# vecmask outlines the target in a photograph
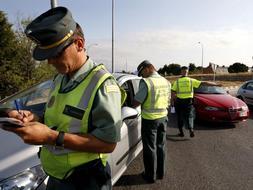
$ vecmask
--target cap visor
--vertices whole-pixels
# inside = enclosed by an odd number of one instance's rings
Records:
[[[64,48],[67,44],[68,43],[67,41],[63,43],[58,46],[57,46],[53,48],[46,49],[42,49],[38,46],[36,46],[33,52],[33,55],[34,59],[42,61],[43,60],[44,60],[57,56]]]

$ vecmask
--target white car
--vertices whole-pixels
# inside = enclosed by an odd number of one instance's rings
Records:
[[[0,137],[1,141],[0,148],[0,190],[10,190],[15,189],[30,190],[35,189],[40,190],[45,189],[48,178],[41,167],[40,162],[37,156],[38,148],[40,147],[25,144],[17,135],[0,129]],[[133,159],[137,157],[142,150],[141,135],[141,125],[140,108],[134,109],[130,107],[134,96],[138,89],[140,78],[134,75],[119,73],[114,74],[120,86],[126,90],[127,94],[127,99],[122,108],[122,115],[123,125],[121,129],[121,140],[117,145],[114,151],[110,155],[108,159],[112,172],[112,184],[115,184],[127,168]],[[14,104],[14,100],[17,100],[21,108],[30,110],[40,115],[42,114],[46,102],[49,95],[50,88],[52,81],[50,80],[34,86],[18,93],[1,101],[0,102],[0,108],[7,107],[11,107],[15,108]]]
[[[241,85],[237,92],[237,93],[236,97],[242,100],[247,104],[253,106],[253,80],[248,80],[250,81],[247,81]]]

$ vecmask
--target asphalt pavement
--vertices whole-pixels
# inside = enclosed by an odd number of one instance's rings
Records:
[[[148,184],[141,178],[140,174],[143,170],[142,158],[142,154],[137,157],[130,165],[128,169],[116,184],[113,189],[116,190],[152,190],[156,189],[165,190],[253,190],[253,115],[251,110],[250,118],[244,122],[233,125],[228,124],[200,123],[195,124],[195,132],[196,136],[194,138],[190,138],[186,130],[186,136],[182,138],[175,136],[178,132],[176,128],[176,119],[175,115],[171,114],[169,125],[167,129],[167,174],[163,180],[157,180],[155,184]]]

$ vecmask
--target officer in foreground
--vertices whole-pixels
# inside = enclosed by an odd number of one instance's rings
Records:
[[[171,86],[168,80],[158,74],[153,65],[149,61],[145,60],[137,67],[138,75],[144,77],[140,82],[138,91],[134,99],[134,107],[141,105],[142,126],[141,131],[143,147],[143,158],[145,171],[142,173],[142,177],[149,183],[154,183],[156,179],[163,179],[165,173],[166,165],[166,131],[168,119],[167,116],[167,109],[169,105],[170,100],[170,96]]]
[[[201,81],[188,77],[188,67],[183,66],[181,69],[181,77],[174,82],[171,91],[172,89],[172,105],[174,105],[176,110],[179,133],[178,136],[183,137],[184,137],[183,126],[187,129],[189,129],[190,137],[194,137],[195,136],[193,128],[194,128],[194,108],[193,104],[194,88],[198,88],[201,86],[199,85],[219,86],[221,86],[217,84],[212,82],[205,81]]]
[[[5,130],[12,131],[21,137],[25,143],[37,145],[43,145],[40,153],[40,157],[43,168],[49,176],[47,187],[48,190],[76,190],[111,189],[111,178],[110,169],[107,162],[107,157],[105,153],[111,153],[120,139],[120,128],[122,124],[121,117],[121,93],[115,80],[103,65],[98,65],[88,57],[85,47],[85,39],[81,28],[74,20],[69,10],[63,7],[58,7],[49,10],[38,17],[29,24],[25,31],[26,35],[31,39],[35,41],[37,45],[33,53],[33,57],[37,60],[48,60],[48,64],[53,65],[57,70],[59,74],[55,77],[49,100],[46,105],[44,118],[39,118],[34,114],[28,111],[24,111],[8,110],[6,114],[10,117],[17,118],[24,122],[24,127],[15,129],[6,127]]]

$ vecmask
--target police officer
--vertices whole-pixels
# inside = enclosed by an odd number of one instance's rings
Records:
[[[199,85],[219,86],[221,86],[217,84],[212,82],[205,81],[201,81],[188,77],[188,67],[183,66],[181,69],[181,74],[182,76],[174,82],[171,91],[172,89],[172,104],[175,105],[176,112],[177,116],[178,126],[179,132],[178,136],[183,137],[184,137],[183,127],[185,127],[189,130],[190,134],[190,138],[195,136],[193,128],[194,126],[194,111],[193,102],[194,88],[198,88],[201,86]]]
[[[167,108],[169,104],[170,98],[170,90],[171,85],[165,78],[159,75],[156,71],[154,67],[148,60],[144,60],[144,61],[140,63],[137,69],[138,75],[143,77],[140,82],[138,91],[134,99],[134,107],[141,105],[142,126],[141,131],[143,147],[143,158],[145,171],[142,173],[142,177],[149,183],[154,183],[156,179],[162,179],[165,174],[166,165],[165,167],[166,159],[166,129],[168,120],[167,115]]]
[[[24,127],[16,129],[4,128],[19,135],[26,143],[30,144],[43,145],[40,153],[40,157],[43,168],[49,176],[47,187],[48,190],[74,190],[111,189],[111,176],[106,154],[112,152],[120,138],[120,128],[122,124],[121,117],[121,92],[115,80],[103,65],[98,65],[88,57],[85,47],[85,39],[81,28],[74,20],[70,11],[64,7],[56,7],[42,14],[31,22],[27,27],[25,31],[26,35],[31,39],[35,41],[37,45],[33,52],[33,57],[37,60],[48,60],[48,63],[55,67],[59,74],[55,77],[54,82],[49,100],[46,105],[44,119],[38,117],[34,114],[28,111],[22,111],[22,114],[14,110],[8,110],[8,116],[20,119],[24,122]]]

